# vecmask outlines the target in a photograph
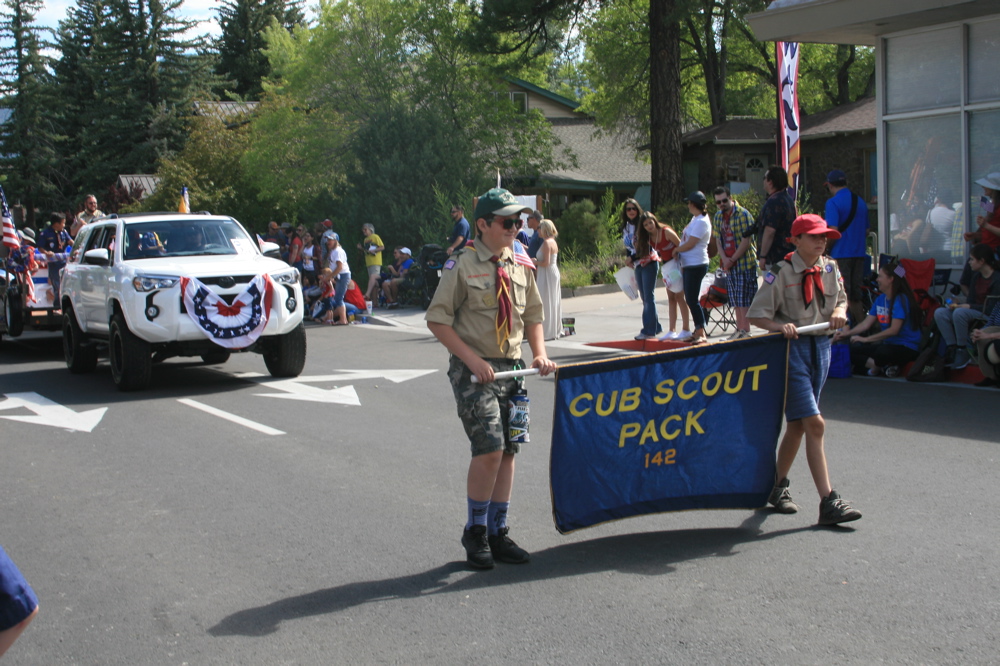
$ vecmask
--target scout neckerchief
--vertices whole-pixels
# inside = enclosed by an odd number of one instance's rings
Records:
[[[822,266],[814,266],[803,271],[802,283],[803,299],[807,308],[810,305],[814,297],[814,289],[818,291],[822,301],[825,301],[825,293],[822,280]]]
[[[497,345],[502,350],[504,344],[509,338],[512,327],[512,313],[513,309],[511,295],[511,280],[499,256],[493,255],[489,260],[497,264],[496,296],[498,308],[496,318]]]

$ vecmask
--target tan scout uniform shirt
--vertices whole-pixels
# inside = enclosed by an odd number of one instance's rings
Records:
[[[757,293],[747,314],[748,318],[766,318],[781,324],[790,323],[800,326],[829,322],[834,309],[846,307],[846,294],[836,261],[822,255],[815,264],[822,267],[822,280],[825,298],[817,292],[808,309],[804,303],[802,289],[803,272],[807,267],[798,252],[794,252],[790,260],[780,261],[772,270],[765,274],[763,284]],[[831,332],[825,330],[811,333],[811,335],[825,336]]]
[[[497,265],[490,260],[492,253],[478,241],[474,249],[466,248],[453,254],[442,270],[442,277],[425,317],[428,322],[440,323],[453,327],[460,338],[482,358],[505,358],[514,360],[520,358],[525,325],[543,322],[543,310],[533,271],[514,262],[512,249],[506,247],[500,256],[506,270],[511,277],[513,310],[510,336],[503,349],[497,347],[496,318],[498,307],[496,295]]]

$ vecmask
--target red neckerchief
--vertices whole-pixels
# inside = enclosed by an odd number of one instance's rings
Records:
[[[504,342],[508,340],[512,327],[512,313],[513,309],[511,295],[511,280],[499,256],[494,255],[489,259],[497,265],[496,295],[498,308],[496,319],[497,345],[502,351]]]
[[[804,270],[802,276],[802,283],[803,299],[807,308],[810,305],[814,297],[814,289],[818,291],[823,300],[825,301],[825,293],[822,278],[822,266],[814,266]]]

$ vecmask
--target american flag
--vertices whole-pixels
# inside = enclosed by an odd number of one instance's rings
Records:
[[[514,240],[512,250],[514,254],[513,258],[515,263],[520,264],[534,270],[536,267],[535,263],[531,258],[526,249],[519,241]],[[466,246],[470,249],[474,249],[475,246],[474,241],[469,241]]]
[[[18,237],[4,192],[2,186],[0,186],[0,204],[2,204],[2,208],[0,208],[0,216],[2,216],[3,240],[3,245],[10,249],[16,249],[20,247],[20,243]]]

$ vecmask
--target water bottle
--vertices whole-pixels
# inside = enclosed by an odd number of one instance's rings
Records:
[[[526,390],[521,385],[516,392],[509,399],[509,439],[511,443],[527,443],[530,441],[529,434],[529,425],[530,421],[529,410],[529,401]]]

